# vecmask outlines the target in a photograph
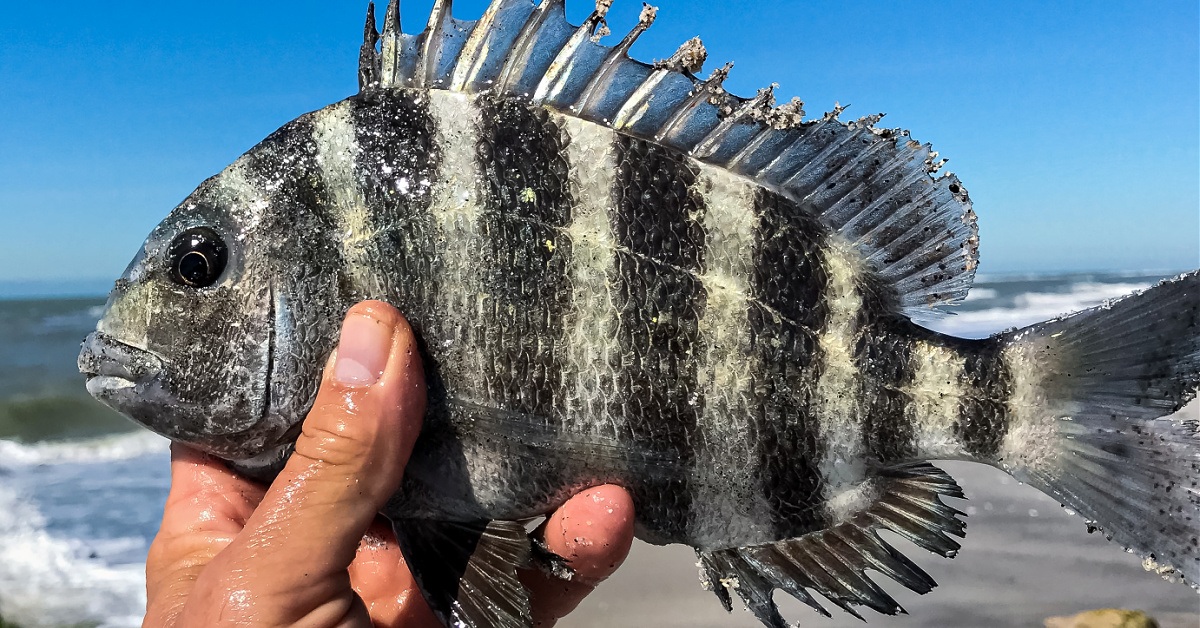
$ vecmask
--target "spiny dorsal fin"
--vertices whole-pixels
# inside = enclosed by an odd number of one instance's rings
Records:
[[[564,110],[569,110],[576,99],[577,94],[586,84],[575,77],[584,75],[590,76],[595,73],[595,68],[580,66],[594,61],[593,56],[586,53],[593,52],[602,29],[607,30],[605,19],[609,6],[608,2],[597,2],[596,8],[572,34],[565,44],[561,47],[534,90],[532,101],[555,105]]]
[[[605,59],[584,88],[583,92],[576,105],[571,106],[572,113],[578,114],[595,101],[596,96],[604,93],[603,89],[610,81],[613,73],[620,65],[623,59],[628,58],[628,51],[636,41],[638,37],[648,29],[656,17],[657,8],[644,3],[638,23],[616,47],[612,48]]]
[[[648,64],[629,58],[628,47],[652,24],[656,9],[647,5],[637,26],[613,48],[598,42],[607,31],[604,21],[611,0],[598,0],[595,11],[578,27],[568,24],[562,0],[494,0],[479,22],[454,20],[449,0],[437,0],[424,32],[412,36],[400,32],[398,0],[390,2],[385,20],[379,53],[364,43],[359,78],[377,78],[379,87],[423,87],[510,95],[678,149],[700,160],[745,176],[798,202],[860,252],[877,276],[895,289],[905,313],[919,320],[937,314],[931,307],[963,299],[971,285],[979,261],[976,219],[966,190],[953,174],[934,176],[945,162],[928,145],[911,140],[905,130],[875,128],[881,114],[842,123],[840,105],[819,118],[806,120],[799,100],[774,108],[769,90],[749,99],[729,94],[721,87],[729,66],[718,69],[707,81],[696,78],[706,54],[698,39],[688,41],[667,61]],[[368,48],[379,59],[369,60]],[[377,83],[367,79],[364,89]]]
[[[927,463],[915,463],[886,469],[876,476],[878,499],[839,524],[804,536],[763,545],[699,552],[702,579],[706,587],[714,591],[728,611],[732,606],[728,590],[736,592],[751,612],[769,627],[786,628],[787,624],[772,599],[772,590],[782,589],[824,615],[830,615],[808,591],[817,592],[853,616],[863,619],[854,606],[864,606],[890,616],[904,611],[898,603],[864,573],[871,568],[924,595],[937,585],[926,573],[879,537],[876,530],[889,529],[924,549],[952,558],[960,546],[946,534],[963,537],[966,525],[956,517],[962,513],[941,503],[939,496],[963,497],[962,491],[948,474]]]
[[[675,53],[665,61],[656,61],[652,66],[657,70],[661,69],[683,74],[693,75],[701,71],[707,58],[707,51],[699,37],[694,37],[679,46]]]
[[[379,83],[380,75],[379,58],[376,49],[379,39],[379,35],[376,29],[374,2],[369,2],[364,32],[364,41],[360,49],[358,82],[361,91]]]

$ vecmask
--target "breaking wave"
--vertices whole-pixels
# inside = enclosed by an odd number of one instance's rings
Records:
[[[955,313],[929,326],[938,331],[964,337],[983,337],[1012,327],[1021,327],[1099,305],[1106,301],[1151,287],[1155,282],[1120,282],[1078,281],[1064,285],[1047,285],[1021,286],[1031,288],[1011,294],[1013,286],[1006,290],[998,285],[1000,282],[986,284],[972,289],[964,303]]]
[[[0,616],[21,626],[97,625],[112,628],[140,625],[145,606],[144,557],[155,531],[169,483],[167,441],[147,431],[82,441],[24,444],[0,439]]]
[[[0,472],[18,467],[64,463],[96,463],[126,460],[152,454],[169,454],[169,440],[147,431],[138,431],[133,433],[109,436],[79,441],[57,441],[26,444],[0,439]]]
[[[8,439],[26,443],[49,440],[88,439],[119,432],[129,433],[138,428],[134,423],[88,396],[83,389],[82,377],[79,382],[72,382],[75,389],[53,390],[31,394],[0,396],[0,439]]]

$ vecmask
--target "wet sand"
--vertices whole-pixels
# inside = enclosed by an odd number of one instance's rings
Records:
[[[967,514],[968,531],[957,559],[940,558],[885,532],[889,541],[934,577],[940,586],[922,597],[875,573],[875,578],[911,615],[891,617],[860,609],[870,626],[885,627],[1040,628],[1047,617],[1109,607],[1143,610],[1158,620],[1162,628],[1200,628],[1200,595],[1185,585],[1167,582],[1143,570],[1140,560],[1097,534],[1087,534],[1082,518],[1067,514],[1054,500],[990,467],[967,463],[938,463],[959,481],[969,500],[946,500]],[[713,594],[700,588],[693,550],[683,546],[655,547],[638,541],[624,566],[559,626],[566,628],[633,626],[754,628],[762,625],[735,598],[733,614],[727,614]],[[845,628],[863,626],[862,622],[830,604],[824,604],[834,616],[826,619],[781,591],[774,595],[787,619],[803,628]]]

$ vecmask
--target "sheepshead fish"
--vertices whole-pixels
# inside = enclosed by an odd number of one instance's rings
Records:
[[[652,543],[685,543],[697,549],[702,579],[728,610],[733,593],[767,626],[784,627],[771,593],[777,588],[824,612],[813,592],[855,615],[859,606],[894,615],[900,606],[865,573],[869,568],[923,594],[935,586],[931,578],[877,534],[883,528],[937,554],[953,556],[965,526],[941,496],[963,497],[953,479],[926,461],[958,458],[996,466],[1063,502],[1164,574],[1200,583],[1200,440],[1195,422],[1164,418],[1194,397],[1200,380],[1200,275],[1194,272],[1092,310],[974,341],[939,335],[917,324],[966,295],[978,264],[978,232],[968,192],[931,150],[902,131],[876,128],[877,115],[843,123],[838,110],[807,120],[798,100],[776,107],[769,88],[746,100],[722,89],[728,65],[698,80],[706,52],[697,39],[653,65],[634,61],[626,52],[656,16],[647,5],[636,28],[613,47],[604,44],[606,1],[578,27],[566,22],[562,0],[497,0],[475,22],[452,19],[449,1],[438,0],[422,34],[403,34],[394,0],[379,33],[370,9],[358,69],[360,93],[288,123],[195,190],[154,229],[110,296],[106,312],[78,358],[92,395],[154,431],[222,458],[249,476],[269,480],[290,453],[347,309],[364,298],[388,301],[405,313],[420,340],[429,388],[428,416],[401,488],[385,509],[423,594],[444,623],[479,628],[530,625],[528,594],[514,576],[519,564],[555,559],[532,547],[519,521],[549,512],[584,486],[617,482],[633,494],[639,537]]]

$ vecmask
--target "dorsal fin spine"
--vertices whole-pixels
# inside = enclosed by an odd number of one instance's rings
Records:
[[[413,78],[415,87],[433,88],[439,78],[436,74],[444,38],[445,27],[451,18],[453,0],[435,0],[424,32],[417,63],[417,70]]]
[[[364,43],[372,48],[379,42],[379,33],[376,27],[375,10],[375,6],[373,0],[368,3],[368,8],[364,28]]]
[[[639,111],[639,107],[648,100],[649,96],[669,73],[667,69],[659,69],[652,72],[638,87],[634,89],[615,115],[612,124],[615,129],[620,130],[632,125],[637,122],[644,110]]]
[[[390,0],[385,13],[380,50],[381,63],[380,82],[381,86],[394,86],[398,84],[399,58],[402,52],[402,32],[400,22],[400,15],[399,0]]]
[[[749,141],[731,157],[730,164],[742,164],[748,161],[749,157],[759,150],[766,141],[776,130],[769,124],[763,124]],[[749,169],[739,169],[739,172],[746,175],[753,176]]]
[[[394,36],[398,36],[402,32],[400,14],[400,0],[390,0],[385,13],[383,29],[384,34],[390,33]]]
[[[691,89],[695,89],[696,80],[693,75],[693,70],[697,72],[708,54],[698,37],[682,43],[669,59],[653,64],[651,73],[636,87],[632,90],[613,116],[612,127],[617,130],[626,129],[638,123],[649,107],[649,101],[653,93],[664,80],[673,74],[683,76],[691,85]]]
[[[520,78],[521,73],[529,61],[538,37],[550,16],[557,10],[565,14],[565,0],[541,0],[525,23],[502,69],[496,82],[496,93],[510,93],[515,92],[515,81]]]
[[[645,3],[638,23],[622,40],[617,46],[613,47],[583,91],[576,103],[571,107],[571,111],[577,114],[587,109],[596,96],[596,92],[604,88],[621,61],[628,58],[628,52],[639,36],[651,26],[656,16],[657,9]]]
[[[758,180],[767,167],[803,132],[804,125],[798,125],[780,130],[773,129],[768,125],[762,128],[756,137],[749,142],[730,162],[736,171],[745,176]]]
[[[480,61],[481,46],[489,35],[497,14],[506,2],[506,0],[493,0],[489,5],[471,33],[459,56],[448,88],[452,91],[463,91],[472,79]]]
[[[761,89],[755,97],[745,102],[731,115],[723,120],[712,130],[701,139],[692,150],[692,155],[698,159],[703,159],[713,154],[735,125],[742,123],[745,119],[750,117],[752,110],[760,109],[765,105],[769,108],[774,101],[773,91],[779,85],[774,83],[766,88]]]
[[[380,81],[380,61],[376,46],[379,41],[379,34],[376,29],[375,16],[375,6],[372,0],[368,5],[367,15],[364,27],[364,40],[360,50],[358,83],[360,92],[376,84]]]
[[[512,38],[505,40],[495,25],[510,13],[524,9],[532,13],[535,6],[528,0],[493,0],[484,14],[474,27],[456,62],[449,90],[458,91],[469,91],[474,84],[494,77],[486,77],[482,75],[486,64],[496,59],[505,59],[511,54],[512,48],[516,43],[521,30],[516,28]]]
[[[559,51],[535,89],[533,97],[534,102],[544,102],[552,99],[564,87],[573,67],[572,59],[589,41],[603,22],[609,5],[598,2],[596,8],[573,33],[566,43]]]
[[[703,65],[707,58],[707,50],[699,37],[694,37],[682,43],[669,58],[663,61],[657,61],[652,65],[656,69],[668,69],[688,76],[692,76],[701,71]]]
[[[680,124],[700,104],[721,89],[724,81],[733,66],[732,61],[713,71],[709,79],[695,86],[693,94],[682,102],[670,116],[667,122],[653,137],[656,142],[663,143]]]

